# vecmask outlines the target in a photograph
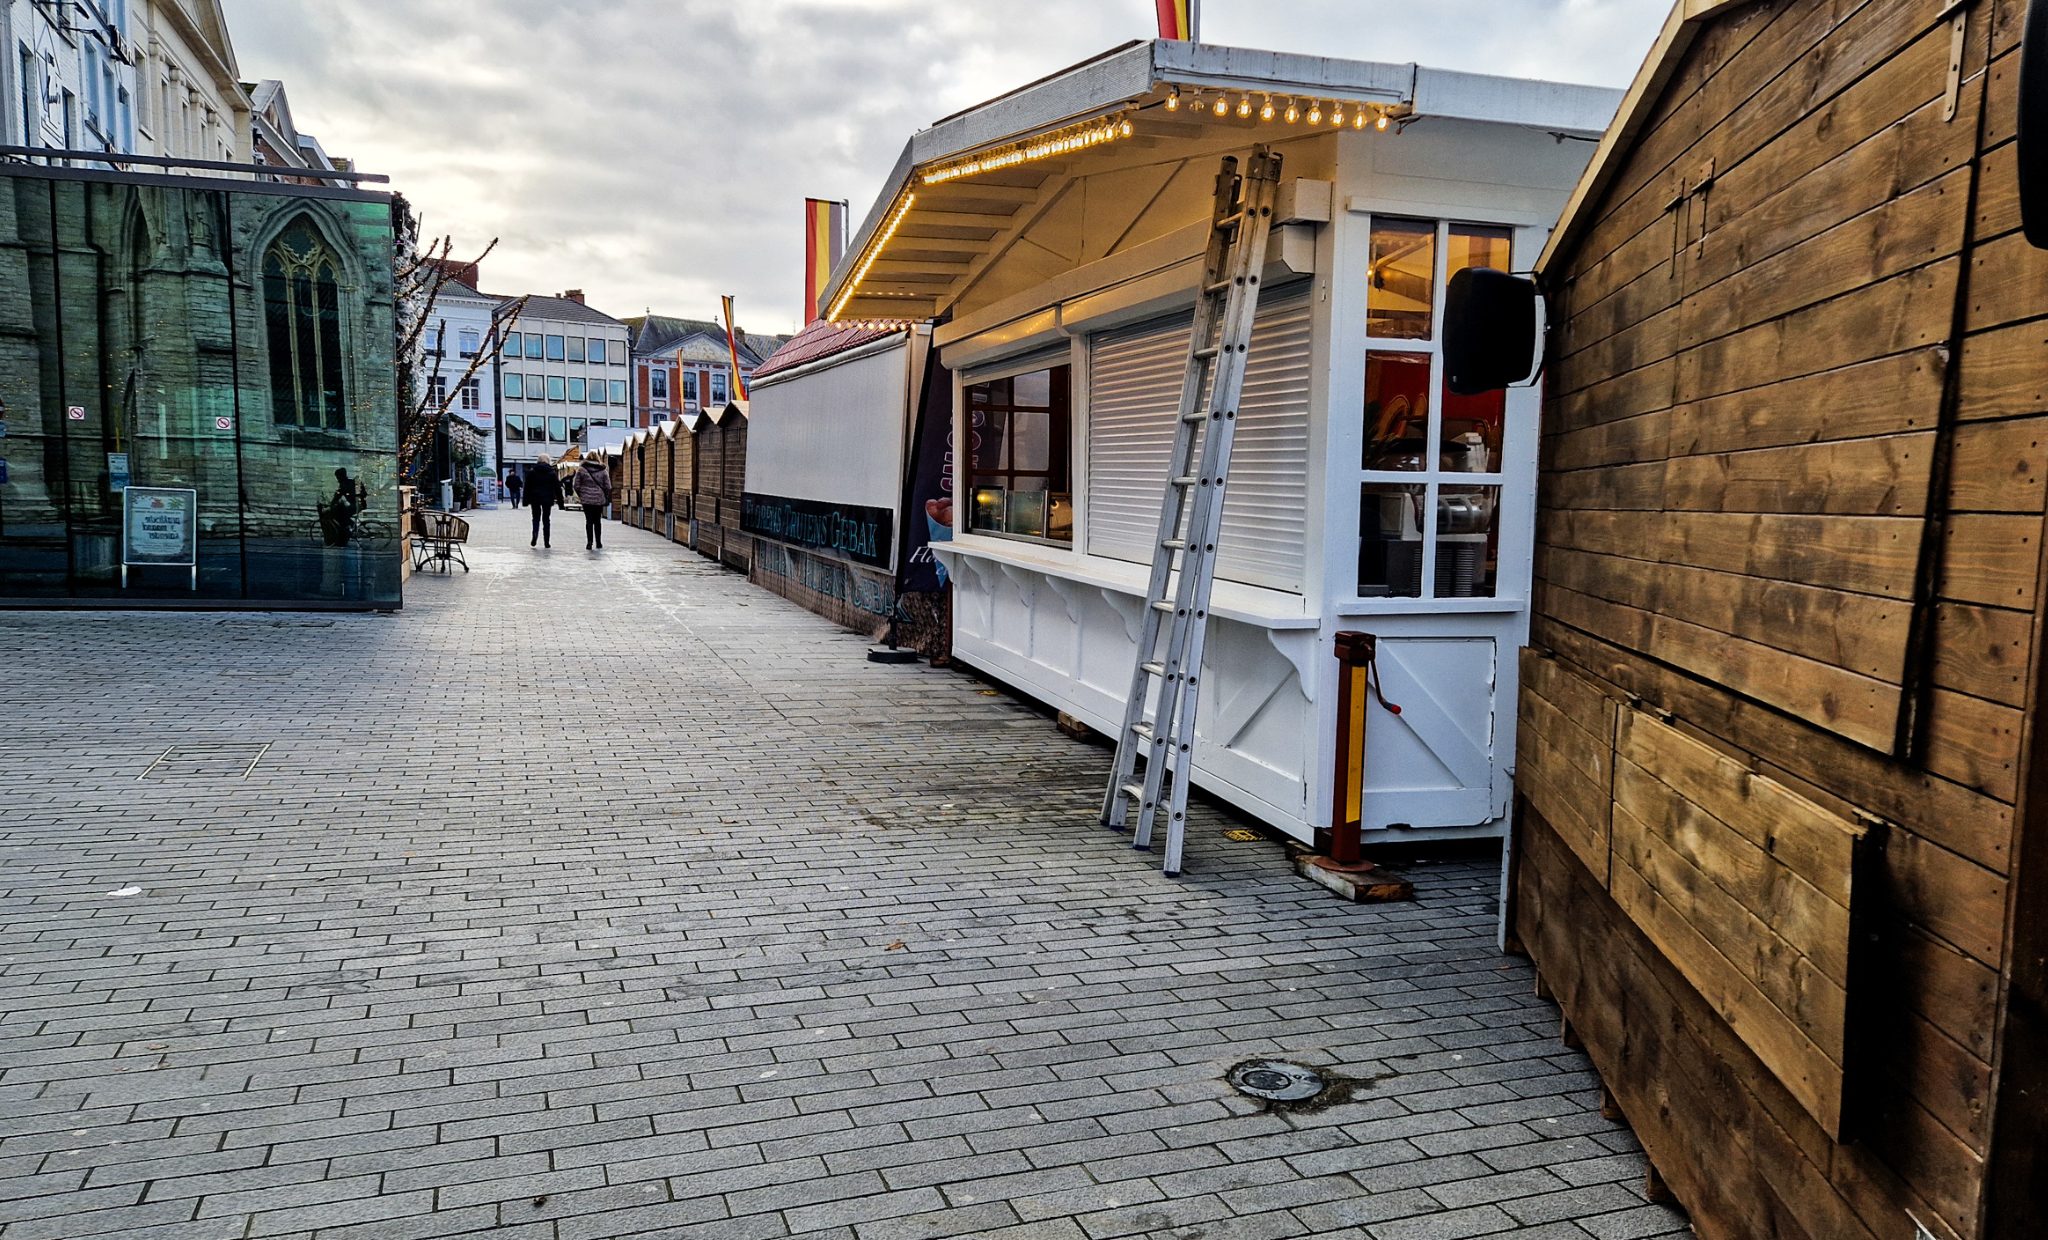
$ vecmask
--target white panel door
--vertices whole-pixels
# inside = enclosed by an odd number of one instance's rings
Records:
[[[1378,667],[1386,701],[1401,708],[1399,715],[1382,708],[1377,698],[1368,706],[1365,742],[1363,827],[1477,825],[1491,820],[1497,645],[1492,638],[1381,637],[1377,649]]]

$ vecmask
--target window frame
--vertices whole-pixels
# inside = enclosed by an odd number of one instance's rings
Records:
[[[569,403],[586,403],[587,393],[587,382],[585,378],[580,376],[572,376],[567,378],[567,399]]]
[[[608,381],[609,391],[609,404],[616,405],[625,405],[627,401],[627,389],[628,381],[623,379],[613,379]]]
[[[566,336],[565,340],[567,351],[566,361],[574,363],[585,363],[587,352],[587,338],[579,336]]]
[[[1082,554],[1081,505],[1074,486],[1085,465],[1076,444],[1082,398],[1076,386],[1084,382],[1086,373],[1069,348],[1051,352],[1040,352],[1003,364],[962,374],[956,385],[956,442],[965,445],[954,455],[959,465],[954,494],[955,534],[1026,543]],[[973,496],[978,482],[973,452],[973,406],[971,391],[976,387],[1043,371],[1048,372],[1066,370],[1064,411],[1054,399],[1044,409],[1052,415],[1053,426],[1047,443],[1055,458],[1045,471],[1019,471],[1013,467],[1001,471],[1007,480],[1021,472],[1035,476],[1041,473],[1048,479],[1048,529],[1051,515],[1050,495],[1065,493],[1069,507],[1068,536],[1061,538],[973,527]],[[1053,481],[1064,474],[1066,491],[1054,490]],[[1025,406],[1026,411],[1037,412],[1039,407]],[[1064,466],[1055,462],[1063,454]]]
[[[1330,469],[1331,485],[1343,488],[1351,546],[1350,568],[1333,567],[1349,584],[1336,591],[1341,614],[1370,614],[1382,612],[1436,612],[1462,607],[1512,611],[1524,604],[1528,590],[1526,582],[1505,580],[1497,569],[1492,595],[1465,597],[1435,595],[1439,549],[1439,499],[1443,488],[1493,488],[1495,507],[1493,530],[1501,564],[1507,564],[1508,521],[1525,506],[1517,503],[1521,480],[1507,468],[1508,421],[1504,411],[1500,457],[1485,471],[1446,470],[1440,464],[1446,388],[1442,354],[1452,229],[1463,227],[1503,230],[1507,233],[1510,269],[1528,228],[1510,221],[1444,216],[1435,218],[1430,329],[1424,338],[1371,336],[1370,287],[1360,288],[1357,431],[1352,449]],[[1427,357],[1429,405],[1421,470],[1365,469],[1363,457],[1369,441],[1365,425],[1364,390],[1372,354],[1408,354]],[[1365,486],[1423,486],[1420,570],[1417,595],[1365,595],[1357,593],[1356,565],[1363,553],[1362,506]],[[1393,210],[1355,215],[1365,239],[1359,255],[1369,264],[1374,221],[1425,222],[1428,218]]]
[[[544,338],[545,344],[545,361],[564,362],[566,358],[566,337],[562,335],[546,334]]]
[[[551,403],[566,403],[566,380],[564,376],[556,375],[546,375],[545,380],[546,400]]]

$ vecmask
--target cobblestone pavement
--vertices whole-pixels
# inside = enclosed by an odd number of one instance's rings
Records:
[[[1644,1162],[1626,1130],[1599,1117],[1590,1066],[1559,1044],[1557,1010],[1533,997],[1530,968],[1493,950],[1495,866],[1466,861],[1420,866],[1414,904],[1357,909],[1295,879],[1273,841],[1230,842],[1218,811],[1202,807],[1182,881],[1091,824],[1109,753],[1062,737],[1042,713],[959,672],[866,663],[863,641],[650,534],[609,525],[607,549],[529,550],[514,513],[479,513],[470,575],[414,578],[398,616],[0,614],[13,672],[0,692],[0,759],[11,777],[0,815],[0,1237],[222,1240],[246,1237],[759,1238],[1077,1240],[1111,1237],[1630,1238],[1680,1233],[1683,1217],[1640,1196]],[[1269,1113],[1221,1083],[1228,1066],[1280,1054],[1348,1079],[1348,1100],[1308,1113]]]

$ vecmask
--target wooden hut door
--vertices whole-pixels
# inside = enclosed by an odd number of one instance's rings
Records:
[[[1364,827],[1480,825],[1505,814],[1505,794],[1496,792],[1494,746],[1498,650],[1493,638],[1381,637],[1377,649],[1378,670],[1386,702],[1401,708],[1397,715],[1374,700],[1368,707],[1364,785]]]

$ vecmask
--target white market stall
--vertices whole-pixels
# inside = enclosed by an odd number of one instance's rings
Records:
[[[1620,97],[1611,90],[1157,40],[1120,50],[940,122],[912,139],[825,295],[834,319],[942,319],[931,338],[954,377],[957,490],[952,541],[933,545],[954,581],[953,654],[1113,735],[1122,716],[1165,477],[1195,284],[1220,158],[1268,142],[1283,156],[1282,191],[1249,358],[1212,607],[1194,783],[1301,839],[1330,823],[1339,631],[1375,633],[1388,711],[1370,706],[1363,783],[1363,825],[1384,839],[1500,835],[1511,796],[1517,649],[1527,634],[1539,393],[1530,387],[1468,400],[1445,392],[1439,346],[1446,281],[1463,266],[1530,267]]]

